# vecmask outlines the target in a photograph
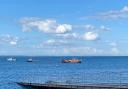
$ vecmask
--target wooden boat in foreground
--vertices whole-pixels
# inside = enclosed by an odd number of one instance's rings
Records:
[[[19,82],[16,83],[21,86],[25,89],[128,89],[128,84],[126,83],[123,84],[122,82],[122,84],[118,83],[117,84],[115,83],[116,84],[110,83],[105,83],[101,84],[103,83],[99,84],[101,83],[97,84],[53,84],[49,83],[51,84],[47,84],[33,83]]]

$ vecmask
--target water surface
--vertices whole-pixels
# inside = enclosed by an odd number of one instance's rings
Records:
[[[1,56],[0,59],[0,89],[23,89],[14,82],[21,82],[19,81],[25,82],[44,83],[47,81],[65,82],[72,83],[120,83],[120,82],[124,83],[128,83],[128,57],[86,57],[80,56],[82,57],[74,57],[82,60],[82,63],[80,64],[62,64],[61,61],[62,59],[71,58],[73,57],[42,57],[36,56],[38,57],[32,57],[33,58],[33,62],[31,63],[26,62],[27,59],[31,57],[25,57],[18,56],[14,57],[18,60],[15,62],[10,62],[5,59],[10,58],[6,56]]]

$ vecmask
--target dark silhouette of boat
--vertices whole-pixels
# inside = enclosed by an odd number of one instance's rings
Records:
[[[122,82],[121,86],[118,82],[117,84],[115,83],[105,83],[101,84],[103,83],[95,84],[62,84],[52,83],[54,82],[50,83],[52,82],[46,84],[36,83],[30,83],[22,82],[18,82],[16,83],[24,88],[22,89],[128,89],[128,83],[124,83],[124,85]]]
[[[33,59],[31,58],[26,61],[28,62],[33,62]]]

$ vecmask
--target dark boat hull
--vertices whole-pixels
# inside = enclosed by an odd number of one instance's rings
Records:
[[[25,89],[128,89],[128,83],[126,84],[120,84],[122,85],[118,84],[92,84],[78,85],[69,85],[71,84],[66,85],[54,84],[44,84],[34,83],[30,83],[18,82],[20,83],[16,83],[21,86]]]
[[[45,85],[43,86],[39,84],[38,85],[36,84],[27,83],[19,82],[20,83],[16,83],[21,86],[25,89],[77,89],[75,88],[71,88],[59,87],[54,87],[56,86],[52,87],[52,85],[48,86],[50,85]]]

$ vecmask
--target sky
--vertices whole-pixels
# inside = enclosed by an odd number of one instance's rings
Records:
[[[128,42],[128,0],[0,0],[0,55],[18,55],[41,56],[127,56],[128,54],[128,46],[127,48]]]

